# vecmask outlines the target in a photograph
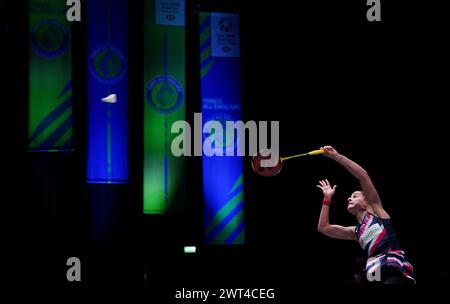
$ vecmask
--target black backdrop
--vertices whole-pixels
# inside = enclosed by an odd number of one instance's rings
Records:
[[[196,158],[188,159],[187,209],[184,213],[162,216],[143,216],[140,211],[141,106],[139,101],[130,105],[130,185],[92,188],[84,184],[85,93],[85,41],[86,19],[73,24],[75,147],[72,154],[26,154],[27,94],[27,18],[25,1],[1,1],[2,43],[5,99],[4,158],[4,200],[5,264],[11,283],[75,288],[109,286],[145,288],[149,294],[170,298],[176,288],[238,287],[243,288],[278,288],[283,298],[322,286],[353,286],[352,269],[355,258],[362,255],[356,243],[331,240],[316,232],[321,196],[315,184],[325,177],[339,185],[335,203],[332,207],[332,222],[351,225],[355,221],[345,210],[345,199],[359,185],[346,171],[328,159],[321,157],[289,161],[279,176],[270,179],[257,176],[246,166],[245,201],[247,244],[243,246],[221,247],[199,247],[198,255],[182,255],[182,245],[201,243],[201,161]],[[303,1],[298,4],[225,1],[188,1],[187,52],[187,84],[188,114],[199,111],[195,12],[201,9],[218,9],[241,12],[241,39],[244,112],[246,120],[280,120],[280,141],[282,154],[289,155],[331,144],[342,153],[357,161],[368,171],[379,191],[386,210],[391,214],[401,241],[415,267],[419,286],[435,286],[449,281],[449,270],[439,262],[448,257],[444,248],[448,206],[446,180],[446,113],[443,109],[446,79],[443,36],[444,22],[437,7],[413,5],[406,1],[382,2],[382,23],[370,23],[365,19],[366,1]],[[142,50],[141,1],[131,1],[130,6],[130,100],[141,100]],[[82,283],[68,283],[65,278],[66,258],[77,255],[82,261]]]

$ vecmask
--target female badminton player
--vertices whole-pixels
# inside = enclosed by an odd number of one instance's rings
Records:
[[[393,228],[390,216],[383,208],[380,198],[367,172],[360,166],[346,157],[340,154],[332,146],[326,146],[321,148],[328,152],[324,155],[339,163],[358,179],[362,189],[354,192],[348,199],[347,210],[357,218],[357,225],[344,227],[339,225],[333,225],[329,223],[329,206],[335,193],[336,185],[331,186],[327,179],[320,181],[318,187],[323,191],[323,201],[318,226],[318,231],[332,238],[348,240],[356,240],[367,254],[368,258],[366,264],[366,278],[369,283],[374,282],[385,284],[411,284],[415,283],[415,279],[412,265],[406,259],[405,254],[400,245],[396,234]]]

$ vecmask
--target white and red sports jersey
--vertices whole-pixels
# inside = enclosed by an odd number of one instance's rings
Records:
[[[382,219],[368,212],[366,212],[361,222],[356,227],[356,233],[357,239],[363,250],[365,250],[369,258],[366,265],[366,270],[368,273],[372,273],[378,268],[391,266],[397,269],[407,278],[415,281],[413,268],[406,258],[405,254],[400,245],[396,234],[393,228],[391,219]]]

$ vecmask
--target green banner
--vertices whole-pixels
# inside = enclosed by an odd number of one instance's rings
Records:
[[[185,119],[185,57],[184,0],[145,0],[144,12],[144,92],[145,96],[144,107],[144,163],[143,186],[143,213],[164,213],[170,209],[181,209],[184,203],[185,170],[183,158],[173,156],[170,149],[172,140],[177,134],[171,134],[170,130],[173,122]]]
[[[29,120],[28,147],[30,151],[56,151],[72,149],[72,80],[71,59],[71,37],[70,24],[66,18],[67,5],[65,0],[29,0],[29,37],[30,41],[29,58]]]

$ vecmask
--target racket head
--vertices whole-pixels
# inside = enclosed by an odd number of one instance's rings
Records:
[[[283,165],[281,158],[279,157],[277,162],[275,166],[269,167],[262,167],[261,165],[261,161],[265,159],[270,159],[271,155],[263,156],[260,152],[252,158],[251,163],[253,171],[257,174],[261,176],[269,177],[278,175],[281,172]]]

